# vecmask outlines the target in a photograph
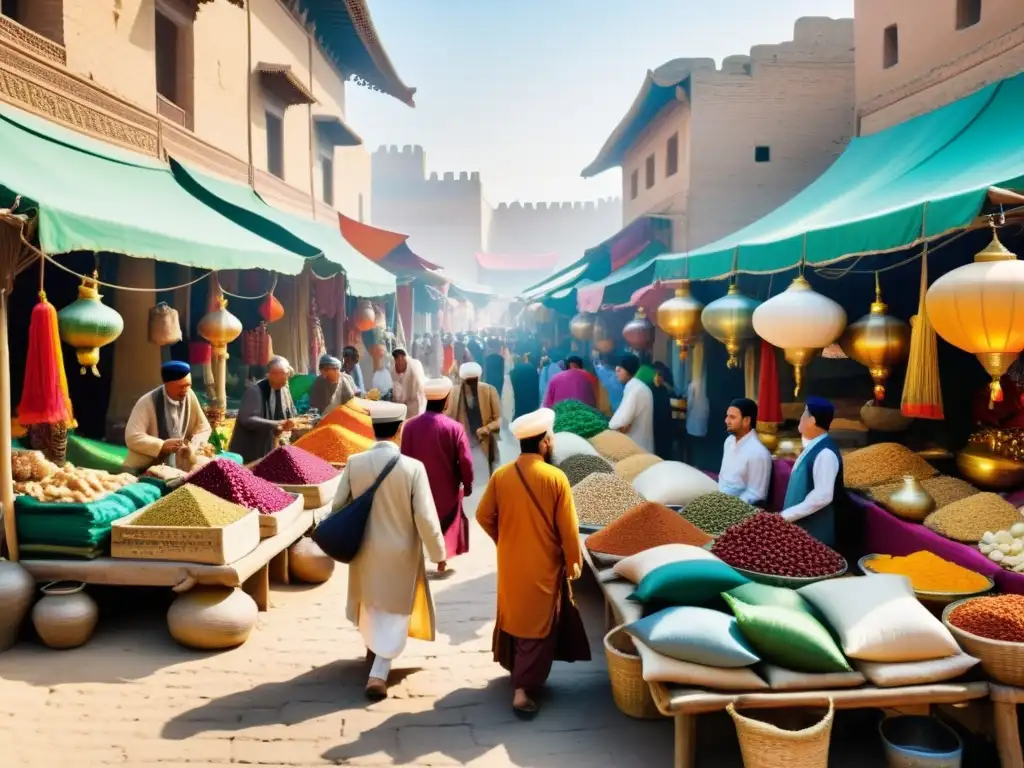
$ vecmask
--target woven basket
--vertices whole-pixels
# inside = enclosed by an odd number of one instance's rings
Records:
[[[983,670],[993,679],[1004,684],[1017,687],[1024,687],[1024,643],[1019,643],[988,639],[965,631],[950,623],[949,614],[959,606],[975,598],[967,598],[950,604],[942,611],[942,621],[963,649],[969,654],[980,659]]]
[[[636,653],[632,640],[621,625],[611,630],[604,638],[604,646],[613,698],[617,707],[627,716],[638,719],[660,719],[661,715],[654,702],[648,683],[643,680],[641,659]]]
[[[733,704],[727,705],[727,711],[734,721],[745,768],[827,768],[831,733],[834,717],[834,701],[829,698],[827,714],[820,722],[802,730],[795,731],[785,730],[765,722],[740,715]]]

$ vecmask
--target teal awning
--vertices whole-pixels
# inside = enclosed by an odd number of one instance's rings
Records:
[[[286,274],[298,274],[304,266],[304,259],[234,223],[181,189],[168,167],[157,160],[95,140],[6,105],[0,105],[0,205],[9,206],[17,195],[23,196],[19,210],[37,208],[40,248],[49,255],[80,251],[117,253],[208,269],[264,268]]]
[[[666,254],[657,259],[653,277],[660,280],[687,276],[694,280],[721,278],[731,274],[735,257],[737,272],[764,274],[789,270],[801,264],[822,265],[847,257],[897,251],[970,225],[982,211],[990,187],[1024,188],[1024,73],[987,87],[956,102],[873,135],[854,139],[836,162],[823,175],[786,204],[734,234],[686,254]]]
[[[585,257],[565,269],[528,288],[521,294],[521,298],[528,302],[572,285],[583,276],[589,265]]]
[[[362,255],[342,235],[340,226],[331,226],[282,211],[268,204],[249,186],[209,176],[172,158],[171,169],[181,185],[197,198],[248,230],[305,258],[322,258],[342,269],[346,276],[346,290],[353,295],[363,297],[379,296],[394,293],[396,289],[396,280],[394,275]]]

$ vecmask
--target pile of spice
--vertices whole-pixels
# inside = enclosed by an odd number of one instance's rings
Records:
[[[257,476],[248,469],[230,460],[221,458],[210,462],[187,477],[187,483],[210,492],[224,500],[249,509],[255,509],[261,514],[270,514],[280,511],[294,502],[295,498],[270,482]]]
[[[631,509],[600,531],[593,534],[586,539],[586,545],[589,550],[596,553],[615,556],[630,556],[651,548],[667,544],[686,544],[696,546],[703,546],[712,541],[711,537],[667,507],[658,503],[646,502]]]
[[[295,442],[295,446],[304,450],[326,461],[341,465],[347,464],[349,458],[353,455],[370,449],[373,445],[374,441],[337,425],[318,427],[300,438]]]
[[[365,438],[373,440],[374,436],[371,417],[347,404],[335,408],[318,422],[318,427],[323,426],[337,425]]]
[[[925,479],[920,481],[923,488],[931,496],[935,502],[937,510],[961,500],[980,493],[979,489],[961,479],[944,475]],[[872,487],[867,494],[876,501],[885,501],[894,493],[904,487],[904,483],[900,481]]]
[[[698,497],[685,506],[682,512],[682,516],[700,529],[713,536],[720,536],[730,528],[757,514],[758,509],[738,498],[721,492],[716,491]]]
[[[616,463],[632,456],[647,453],[628,436],[617,431],[606,429],[590,439],[590,442],[599,454],[611,462]]]
[[[951,625],[966,632],[988,639],[1017,643],[1024,643],[1024,595],[1006,594],[972,599],[953,609],[949,614],[947,619]]]
[[[588,439],[608,429],[608,419],[599,411],[578,400],[568,399],[556,404],[553,409],[555,413],[554,432],[568,432]]]
[[[849,488],[864,489],[900,480],[906,475],[910,475],[919,480],[934,477],[938,471],[922,458],[906,447],[896,443],[878,443],[851,452],[843,456],[844,485]]]
[[[835,575],[847,565],[842,556],[822,543],[798,526],[783,520],[780,515],[760,512],[746,520],[728,529],[714,544],[711,551],[726,563],[734,567],[767,575],[805,578]]]
[[[978,543],[986,532],[1008,530],[1014,525],[1024,520],[1017,508],[995,493],[986,492],[976,494],[949,505],[929,515],[924,522],[925,526],[947,538],[967,543]]]
[[[225,527],[245,517],[250,511],[236,504],[226,501],[202,488],[186,484],[151,505],[130,523],[135,526],[149,526],[162,527],[171,526],[208,528],[213,527]]]
[[[608,525],[628,511],[646,500],[627,483],[613,473],[596,473],[590,475],[572,488],[573,499],[580,523],[588,525]]]
[[[279,446],[253,467],[253,474],[272,483],[283,485],[316,485],[330,480],[338,475],[339,471],[328,462],[302,449],[291,446]]]
[[[558,465],[568,478],[571,486],[576,485],[594,473],[610,473],[614,471],[612,465],[602,457],[582,454],[571,456]]]
[[[632,483],[642,472],[654,465],[661,462],[661,458],[653,454],[645,453],[641,453],[630,456],[615,463],[614,469],[617,475],[621,477],[628,482]]]
[[[987,578],[971,570],[946,560],[931,552],[923,550],[904,556],[876,555],[864,566],[872,572],[903,575],[909,578],[915,590],[932,592],[971,593],[986,589],[991,584]]]

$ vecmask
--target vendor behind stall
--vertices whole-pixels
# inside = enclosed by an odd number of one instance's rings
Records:
[[[287,383],[292,370],[287,359],[276,355],[267,365],[267,377],[246,390],[242,400],[228,450],[240,454],[246,464],[261,459],[273,450],[277,439],[281,434],[293,430],[297,411]]]
[[[154,464],[165,463],[174,466],[177,453],[183,446],[191,443],[195,448],[206,442],[212,431],[197,397],[192,390],[191,368],[186,362],[170,361],[161,366],[162,386],[146,394],[136,403],[126,424],[125,439],[129,452],[124,464],[126,470],[143,471]]]
[[[342,374],[341,370],[342,364],[338,358],[325,354],[319,359],[319,374],[310,388],[308,395],[310,408],[314,409],[322,414],[326,413],[339,386]]]
[[[729,436],[726,438],[718,481],[720,491],[738,497],[749,504],[756,505],[767,500],[772,471],[772,456],[756,434],[758,406],[752,399],[740,398],[732,401],[726,411],[725,424]]]

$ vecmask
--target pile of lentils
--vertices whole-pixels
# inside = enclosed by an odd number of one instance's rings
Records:
[[[951,611],[948,618],[950,624],[968,633],[989,639],[1007,642],[1024,643],[1024,596],[1015,594],[1004,594],[995,596],[976,598],[966,602]]]
[[[1024,520],[1017,508],[995,493],[986,492],[973,495],[948,505],[930,514],[923,523],[926,527],[947,538],[966,543],[978,543],[986,532],[1009,530],[1011,526]]]
[[[628,482],[632,483],[642,472],[658,463],[663,462],[661,458],[653,454],[642,453],[627,457],[617,462],[614,467],[616,474]]]
[[[617,463],[629,457],[648,453],[628,436],[615,430],[606,430],[589,439],[591,444],[599,454],[613,463]]]
[[[602,457],[582,454],[578,454],[568,458],[558,465],[567,477],[571,486],[576,485],[594,473],[613,473],[613,466]]]
[[[608,429],[608,419],[599,411],[578,400],[568,399],[556,404],[553,409],[555,413],[554,432],[569,432],[588,439]]]
[[[194,472],[187,479],[187,483],[204,489],[225,500],[249,509],[255,509],[261,514],[271,514],[282,510],[294,502],[294,497],[270,482],[257,476],[248,469],[230,460],[222,458],[211,462]]]
[[[653,502],[645,502],[633,508],[601,530],[586,538],[586,546],[593,553],[627,557],[658,546],[669,544],[685,544],[701,547],[712,541],[711,537],[664,505]]]
[[[793,577],[816,577],[833,575],[842,570],[846,564],[842,556],[814,538],[800,527],[784,520],[777,514],[760,512],[752,517],[732,527],[716,540],[711,551],[725,562],[734,567],[767,575]]]
[[[184,485],[168,495],[156,501],[130,523],[135,526],[149,526],[160,527],[173,526],[206,528],[227,526],[250,514],[249,510],[224,500],[202,488],[190,485]]]
[[[627,483],[613,473],[596,473],[590,475],[571,489],[578,517],[580,523],[588,525],[607,525],[620,517],[626,512],[646,500]]]
[[[715,491],[698,497],[685,506],[682,512],[684,518],[711,536],[720,536],[730,528],[757,514],[758,509],[738,498],[719,491]]]
[[[345,465],[351,456],[372,448],[374,441],[335,424],[319,427],[298,439],[294,445],[328,462],[340,465]]]
[[[848,488],[865,489],[899,480],[906,475],[910,475],[919,480],[935,476],[938,472],[929,463],[905,446],[895,443],[878,443],[851,452],[843,456],[844,485]]]
[[[935,501],[936,509],[940,509],[953,503],[980,493],[979,489],[961,479],[944,475],[940,475],[920,481],[923,488]],[[902,480],[898,482],[889,483],[871,488],[868,494],[873,500],[885,502],[894,493],[903,488],[904,484]]]
[[[326,461],[302,449],[291,446],[280,446],[265,457],[252,470],[256,476],[273,483],[284,485],[316,485],[330,480],[338,475],[339,471]]]

